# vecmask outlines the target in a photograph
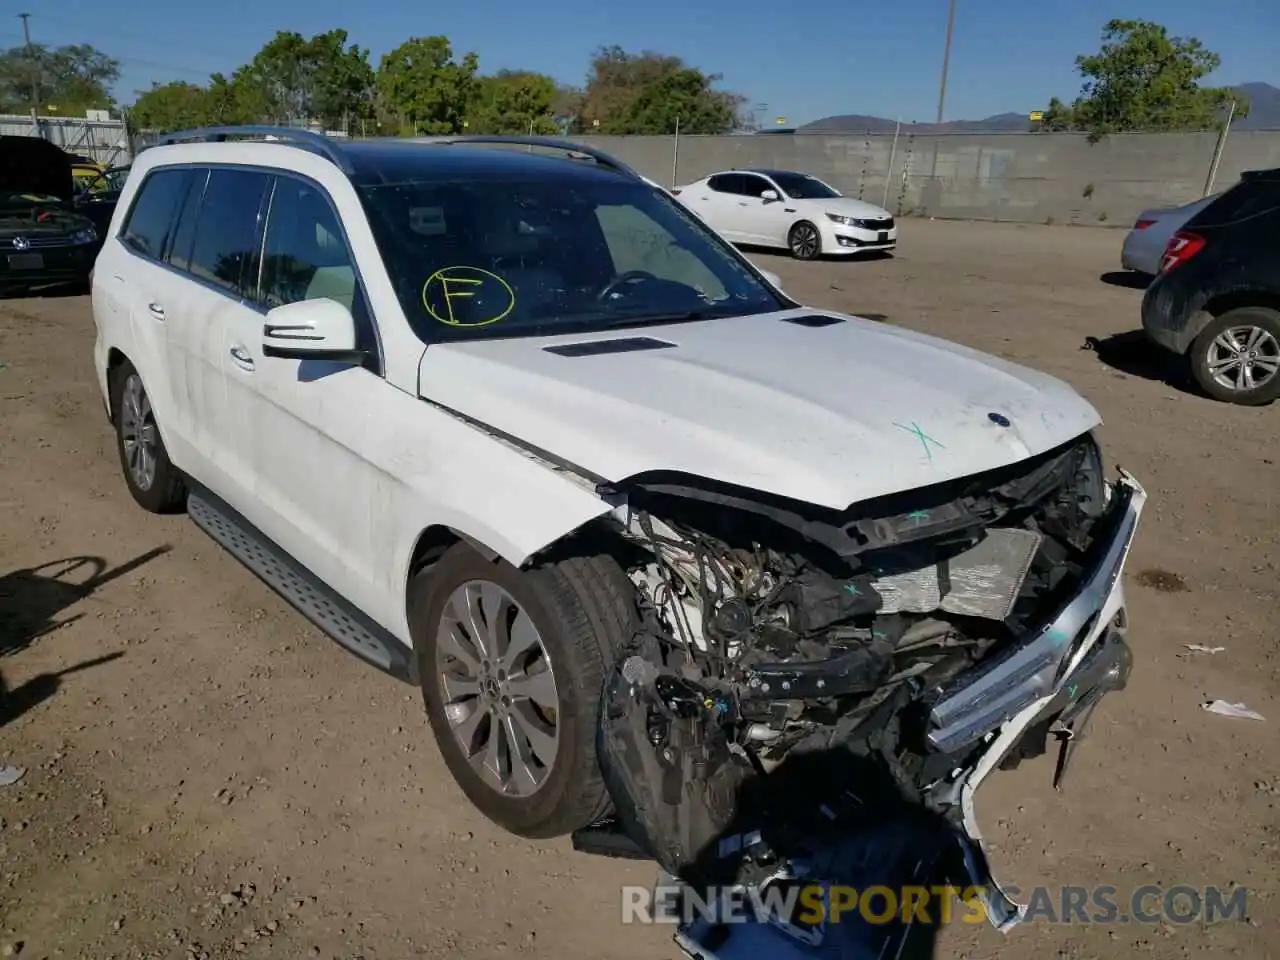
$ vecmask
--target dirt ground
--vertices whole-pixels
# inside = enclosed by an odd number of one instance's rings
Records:
[[[675,956],[668,927],[622,926],[620,885],[653,882],[652,866],[576,855],[567,841],[530,844],[505,835],[473,811],[450,779],[431,740],[418,694],[357,662],[316,632],[184,518],[149,517],[129,501],[91,372],[92,325],[86,297],[46,298],[0,302],[0,672],[7,689],[0,711],[0,761],[28,768],[21,782],[0,788],[0,947],[4,956],[85,958],[318,957],[339,960],[422,957],[661,958]],[[1279,409],[1233,409],[1164,382],[1134,330],[1141,292],[1102,278],[1118,262],[1120,231],[908,221],[895,259],[807,264],[759,255],[799,299],[942,335],[1063,376],[1102,411],[1107,457],[1135,473],[1151,496],[1127,574],[1136,669],[1129,690],[1104,702],[1061,795],[1051,790],[1052,757],[993,778],[979,795],[997,871],[1018,884],[1110,884],[1125,893],[1143,884],[1244,885],[1250,889],[1247,922],[1134,925],[1029,924],[1004,937],[983,926],[945,931],[938,957],[1266,956],[1279,949],[1280,806],[1280,672],[1276,626],[1280,525]],[[1261,722],[1208,715],[1200,705],[1213,697],[1243,702],[1267,717]],[[1190,654],[1187,644],[1225,647],[1218,654]]]

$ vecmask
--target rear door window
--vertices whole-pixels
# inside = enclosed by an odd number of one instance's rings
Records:
[[[258,229],[264,196],[271,181],[270,175],[260,171],[217,168],[211,171],[197,222],[189,269],[192,275],[241,297],[255,295]]]
[[[184,198],[191,175],[190,167],[158,169],[147,176],[140,188],[120,235],[121,241],[137,254],[159,260],[162,256],[176,217],[178,208]]]
[[[198,168],[192,170],[193,176],[175,227],[172,232],[172,238],[168,253],[168,261],[171,266],[184,271],[189,270],[191,254],[200,207],[209,175],[209,169]]]
[[[1247,178],[1242,180],[1210,204],[1193,219],[1193,224],[1207,227],[1231,224],[1280,208],[1280,179]]]

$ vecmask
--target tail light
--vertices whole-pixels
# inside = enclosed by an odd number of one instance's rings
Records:
[[[670,193],[674,196],[681,194],[681,189],[677,188],[671,188]]]
[[[1147,228],[1154,224],[1157,221],[1150,219],[1138,219],[1135,223],[1133,227],[1134,230],[1142,230]]]
[[[1206,240],[1200,235],[1185,231],[1177,231],[1168,243],[1161,264],[1161,272],[1166,273],[1189,260],[1205,246]]]

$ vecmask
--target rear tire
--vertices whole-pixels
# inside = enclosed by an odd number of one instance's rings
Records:
[[[425,707],[437,743],[451,774],[471,802],[488,818],[513,834],[531,839],[566,835],[601,818],[612,808],[595,751],[601,693],[619,648],[634,632],[634,588],[619,565],[609,556],[574,557],[521,571],[502,560],[489,561],[468,544],[458,544],[410,583],[410,619]]]
[[[799,260],[816,260],[822,255],[821,236],[817,228],[808,221],[800,221],[791,228],[788,237],[788,246],[793,257]]]
[[[149,512],[160,514],[178,512],[185,507],[187,491],[182,473],[170,462],[148,395],[136,370],[130,362],[125,361],[111,371],[111,407],[122,471],[130,493],[137,504]]]
[[[1280,397],[1280,311],[1261,307],[1246,307],[1228,311],[1210,322],[1191,345],[1189,357],[1193,377],[1202,390],[1216,400],[1241,405],[1254,406],[1270,403]]]

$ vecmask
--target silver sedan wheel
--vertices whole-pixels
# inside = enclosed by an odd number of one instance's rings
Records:
[[[121,400],[120,423],[120,436],[126,464],[134,483],[139,490],[148,491],[155,481],[159,437],[153,410],[140,377],[135,373],[129,375],[125,382]]]
[[[1209,343],[1206,366],[1214,381],[1226,389],[1238,392],[1250,391],[1263,386],[1280,372],[1280,343],[1268,330],[1250,324],[1227,328]]]
[[[820,238],[816,229],[812,225],[801,223],[794,228],[791,235],[791,248],[796,257],[802,259],[812,259],[817,255],[820,245]]]
[[[556,680],[541,636],[531,617],[507,591],[490,581],[475,580],[462,584],[448,596],[438,627],[436,661],[443,712],[464,754],[479,777],[502,796],[527,797],[539,790],[553,770],[559,739],[559,704]]]

